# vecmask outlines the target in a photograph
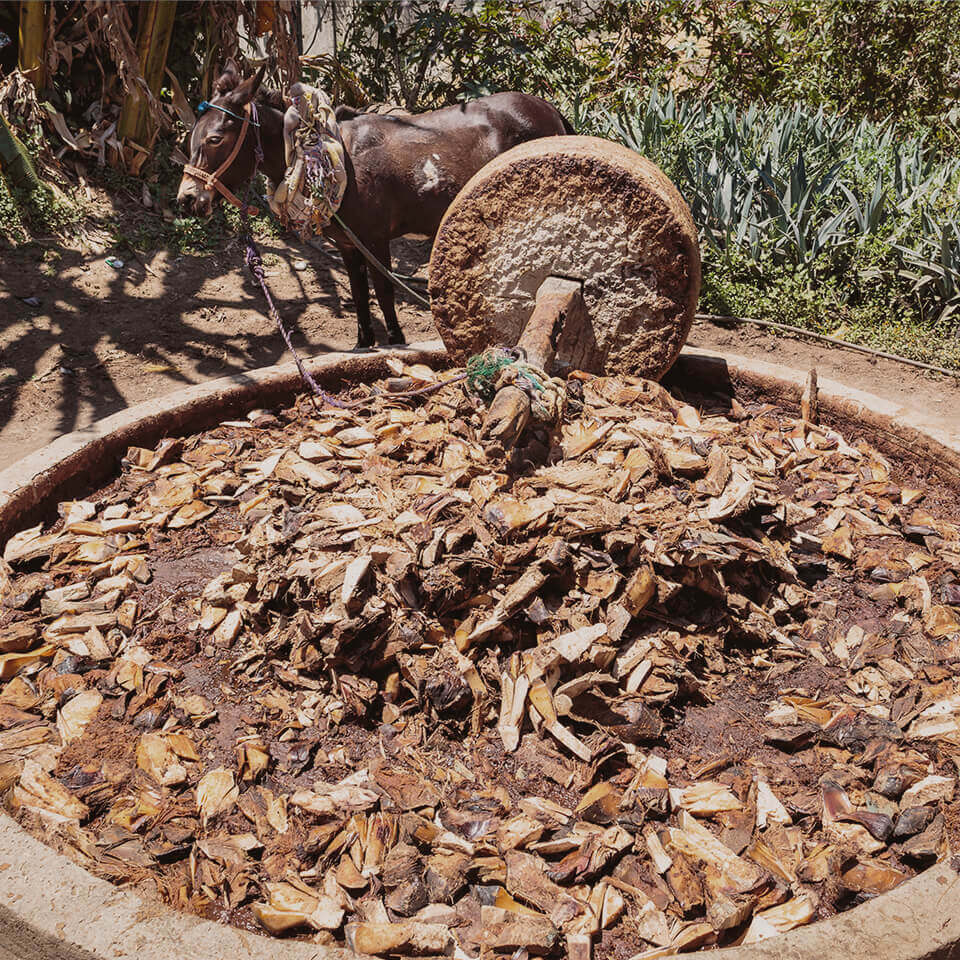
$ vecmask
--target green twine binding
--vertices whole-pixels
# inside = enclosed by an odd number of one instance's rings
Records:
[[[518,374],[523,376],[537,392],[542,392],[545,387],[536,371],[520,359],[515,352],[498,347],[488,349],[469,358],[466,365],[466,377],[469,391],[482,399],[487,403],[491,402],[496,392],[495,386],[500,372],[505,368],[514,364],[518,365]]]

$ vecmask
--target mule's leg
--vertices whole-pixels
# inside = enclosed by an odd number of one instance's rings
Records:
[[[375,339],[371,323],[370,310],[370,300],[366,262],[362,254],[354,248],[347,248],[341,247],[340,251],[347,270],[358,322],[357,348],[365,348],[375,345]]]
[[[388,334],[388,341],[392,344],[405,344],[406,341],[396,316],[394,286],[391,280],[375,267],[371,265],[372,281],[379,305],[383,314]],[[387,270],[392,269],[389,239],[371,244],[370,250],[374,255]]]

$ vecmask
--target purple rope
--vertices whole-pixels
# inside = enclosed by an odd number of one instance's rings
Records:
[[[260,286],[268,305],[268,313],[274,321],[296,363],[301,378],[310,389],[315,397],[319,397],[326,404],[344,409],[350,409],[352,404],[342,401],[322,389],[313,378],[303,364],[293,344],[289,333],[284,326],[269,289],[261,255],[249,228],[247,213],[252,187],[261,163],[264,157],[256,108],[255,104],[251,104],[252,119],[255,123],[256,137],[254,170],[248,183],[245,199],[241,209],[241,220],[242,238],[245,244],[245,263]]]
[[[309,387],[315,396],[320,398],[327,404],[349,410],[351,404],[341,401],[321,388],[306,369],[293,345],[290,335],[284,326],[272,298],[267,282],[261,256],[252,237],[247,233],[244,238],[246,246],[245,253],[245,262],[262,289],[268,305],[269,314],[276,324],[288,348],[293,356],[302,379]]]

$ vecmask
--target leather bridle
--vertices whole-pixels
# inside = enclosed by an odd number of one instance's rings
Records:
[[[259,209],[245,204],[219,179],[235,160],[244,143],[250,126],[255,126],[257,142],[256,146],[257,166],[263,155],[260,134],[260,127],[256,106],[252,102],[244,105],[241,130],[233,148],[226,160],[212,173],[203,170],[189,163],[184,165],[184,173],[214,189],[234,206],[252,216],[259,214]],[[213,108],[221,110],[231,116],[237,116],[213,103],[208,105]]]

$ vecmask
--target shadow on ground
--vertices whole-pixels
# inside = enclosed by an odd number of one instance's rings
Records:
[[[0,468],[61,434],[85,426],[128,405],[163,394],[184,385],[278,363],[286,358],[286,347],[267,314],[260,288],[241,264],[244,251],[237,238],[228,239],[221,250],[208,256],[177,255],[166,250],[138,256],[121,252],[125,266],[115,271],[95,244],[41,239],[13,250],[0,250]],[[307,355],[354,346],[357,322],[341,258],[331,246],[320,250],[291,238],[260,243],[271,289],[297,349]],[[429,315],[398,292],[398,312],[409,339],[424,339],[432,329]],[[398,241],[397,266],[403,272],[423,271],[429,245]],[[379,342],[386,342],[386,332],[375,308],[374,323]],[[306,261],[306,269],[293,268],[298,261]]]

